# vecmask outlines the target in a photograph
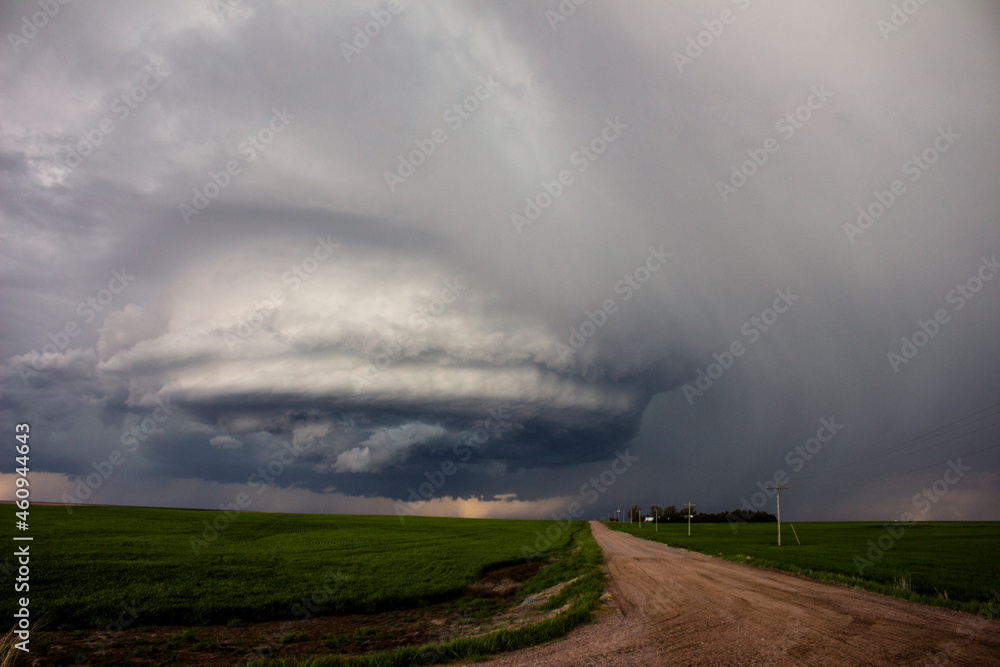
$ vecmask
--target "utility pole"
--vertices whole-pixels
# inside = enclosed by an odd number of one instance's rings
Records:
[[[767,489],[776,491],[777,507],[777,513],[778,535],[778,546],[781,547],[781,534],[780,511],[780,490],[784,490],[790,488],[786,486],[775,486],[777,487],[768,486]]]
[[[688,536],[692,535],[691,534],[691,520],[693,513],[693,508],[695,505],[688,503],[684,506],[688,508]]]

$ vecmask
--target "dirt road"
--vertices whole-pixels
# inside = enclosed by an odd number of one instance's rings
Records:
[[[733,563],[631,537],[593,522],[590,527],[605,556],[612,605],[598,622],[579,629],[562,641],[504,656],[484,664],[496,667],[548,666],[701,665],[1000,665],[1000,622],[908,602],[770,570]]]

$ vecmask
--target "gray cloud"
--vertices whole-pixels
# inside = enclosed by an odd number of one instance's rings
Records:
[[[976,433],[946,429],[900,457],[880,454],[1000,401],[996,355],[1000,281],[992,281],[990,258],[999,251],[996,110],[1000,88],[997,8],[982,1],[923,6],[893,32],[890,6],[850,3],[667,5],[643,2],[587,3],[560,22],[545,13],[558,5],[408,3],[363,46],[348,47],[381,3],[274,6],[247,2],[221,13],[208,1],[167,7],[67,5],[31,38],[8,41],[1,72],[0,209],[4,326],[0,334],[2,423],[31,420],[42,441],[36,461],[44,473],[84,476],[113,449],[136,446],[100,494],[133,503],[137,480],[157,480],[161,504],[178,504],[178,489],[211,505],[219,494],[294,450],[273,481],[293,508],[386,508],[448,459],[459,466],[440,498],[518,504],[525,515],[574,494],[624,446],[644,462],[601,503],[697,503],[705,510],[732,508],[783,468],[802,481],[789,511],[805,518],[889,517],[955,456],[966,456],[973,470],[935,517],[996,518],[997,430],[988,418]],[[784,457],[833,415],[844,429],[796,472]],[[0,8],[2,34],[20,34],[36,5],[17,1]],[[947,317],[905,363],[891,363],[904,347],[942,309]],[[467,445],[497,409],[505,416],[480,446]],[[850,464],[852,491],[832,472]],[[797,296],[780,313],[775,291]]]

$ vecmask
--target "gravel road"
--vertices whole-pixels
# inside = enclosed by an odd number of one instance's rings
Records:
[[[510,654],[480,665],[496,667],[548,666],[701,665],[950,665],[1000,665],[1000,622],[942,609],[925,606],[789,574],[726,561],[638,539],[591,522],[593,533],[604,554],[612,605],[595,623],[579,628],[563,640]]]

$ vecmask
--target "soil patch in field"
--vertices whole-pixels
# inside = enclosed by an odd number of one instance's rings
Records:
[[[525,582],[531,579],[542,567],[542,563],[533,561],[497,569],[486,573],[483,578],[469,586],[469,593],[477,597],[492,598],[509,597],[518,591]]]
[[[331,654],[356,655],[402,647],[441,642],[461,636],[483,634],[502,627],[509,628],[540,620],[557,612],[541,610],[542,603],[561,589],[563,584],[519,602],[517,593],[544,565],[532,562],[493,570],[469,587],[467,595],[454,601],[418,608],[371,614],[358,614],[245,624],[235,620],[228,625],[202,626],[155,626],[131,628],[118,632],[87,630],[65,631],[41,631],[33,633],[30,657],[21,664],[42,666],[55,665],[233,665],[275,658],[303,658]]]

